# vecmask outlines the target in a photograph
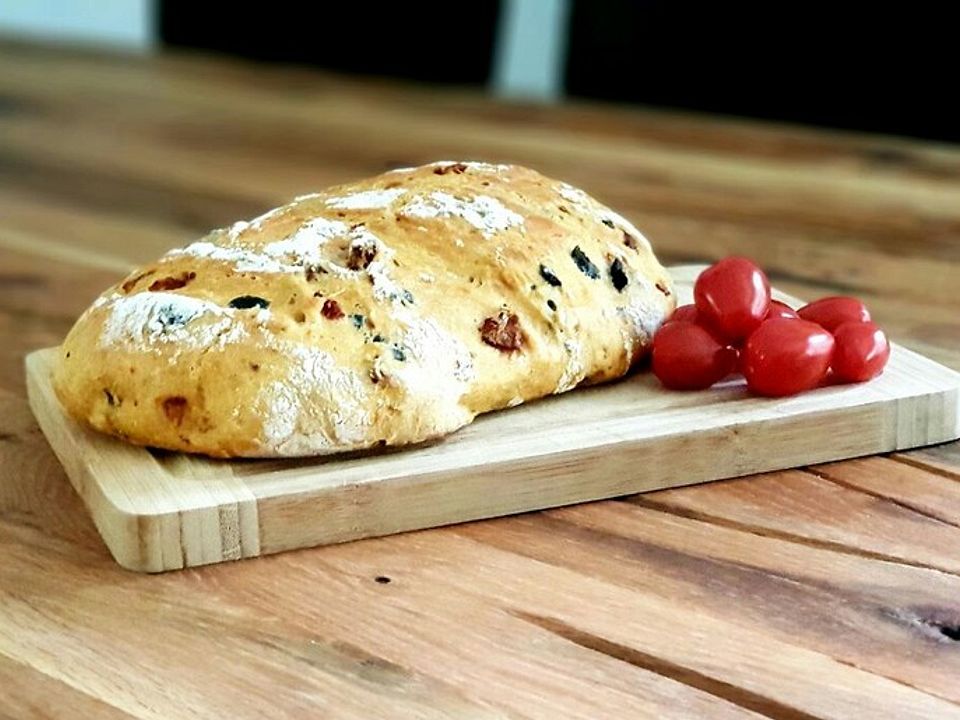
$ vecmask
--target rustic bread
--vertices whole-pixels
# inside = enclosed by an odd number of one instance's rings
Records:
[[[468,162],[441,162],[417,168],[395,170],[371,179],[304,196],[248,222],[238,222],[139,269],[99,297],[68,333],[54,377],[57,394],[71,416],[95,428],[139,444],[216,456],[316,455],[376,446],[414,443],[450,433],[483,413],[624,375],[647,349],[654,331],[674,307],[671,281],[641,234],[626,220],[573,187],[521,167]]]

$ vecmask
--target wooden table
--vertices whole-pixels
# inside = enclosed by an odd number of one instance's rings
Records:
[[[57,343],[90,300],[130,266],[237,218],[252,216],[297,194],[392,167],[445,157],[518,161],[583,186],[637,222],[667,262],[708,260],[733,252],[748,253],[769,268],[780,287],[801,297],[848,290],[866,298],[896,340],[960,369],[960,149],[917,142],[585,104],[545,107],[498,105],[472,92],[432,90],[198,57],[123,58],[0,45],[0,716],[86,718],[373,718],[601,717],[960,718],[960,444],[829,465],[157,576],[133,575],[115,566],[27,409],[22,364],[26,351]]]

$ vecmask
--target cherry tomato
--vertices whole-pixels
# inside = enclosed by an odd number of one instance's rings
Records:
[[[702,321],[702,317],[698,312],[694,304],[688,304],[677,307],[671,316],[664,321],[664,324],[680,321],[695,323],[707,330],[722,345],[730,345],[722,334],[709,324]]]
[[[790,395],[814,388],[823,380],[830,365],[835,343],[833,336],[817,324],[800,319],[774,318],[763,323],[748,339],[743,352],[743,371],[749,388],[757,394],[774,397]]]
[[[736,365],[737,351],[720,343],[710,332],[698,325],[687,321],[674,321],[662,326],[653,339],[652,364],[654,373],[664,386],[678,390],[694,390],[707,388],[731,373]]]
[[[801,318],[818,324],[830,332],[832,332],[845,322],[869,322],[871,318],[869,311],[863,303],[855,298],[843,296],[834,296],[820,299],[809,304],[799,309],[798,314]]]
[[[832,371],[841,382],[864,382],[880,374],[885,366],[890,354],[890,346],[883,331],[872,322],[854,322],[842,323],[834,332],[836,345],[832,362]]]
[[[766,319],[770,319],[778,317],[782,318],[795,319],[799,318],[798,312],[788,305],[778,300],[771,300],[769,309],[767,314]]]
[[[700,274],[694,286],[694,296],[700,322],[710,326],[732,343],[737,343],[747,337],[766,318],[770,302],[770,285],[766,276],[760,268],[748,259],[740,257],[728,257],[718,262]]]
[[[665,322],[685,321],[690,322],[697,322],[697,313],[696,306],[692,304],[678,306]]]

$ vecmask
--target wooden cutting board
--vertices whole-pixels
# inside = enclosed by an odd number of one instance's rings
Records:
[[[748,396],[741,380],[730,381],[702,393],[665,392],[648,371],[608,386],[587,388],[485,416],[445,440],[411,449],[321,459],[220,461],[136,447],[83,428],[63,414],[50,385],[50,371],[57,349],[38,350],[26,358],[30,404],[43,430],[116,560],[127,569],[156,572],[629,494],[948,441],[960,438],[960,374],[896,345],[883,376],[863,385],[828,387],[793,398],[772,400]],[[702,267],[673,268],[681,302],[689,302],[693,280]],[[796,300],[775,292],[776,296],[797,306]]]

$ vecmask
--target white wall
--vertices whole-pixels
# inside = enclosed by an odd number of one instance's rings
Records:
[[[85,44],[147,51],[155,42],[154,0],[0,0],[0,34],[7,36]]]

